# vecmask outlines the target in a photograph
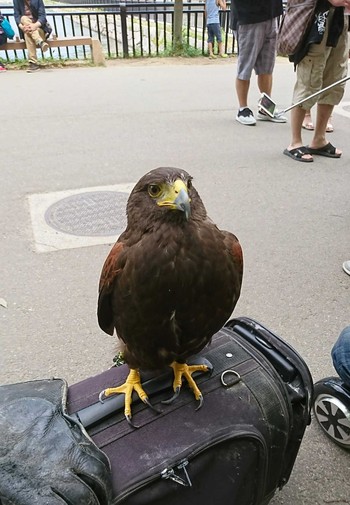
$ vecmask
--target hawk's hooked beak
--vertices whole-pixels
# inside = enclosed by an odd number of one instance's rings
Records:
[[[157,201],[158,206],[165,206],[170,208],[174,210],[179,210],[185,213],[186,220],[188,220],[190,216],[191,212],[190,203],[190,199],[188,193],[188,189],[185,183],[180,179],[178,179],[173,183],[166,186],[166,189],[162,195]]]

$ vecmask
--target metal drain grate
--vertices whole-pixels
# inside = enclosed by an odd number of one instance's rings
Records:
[[[128,194],[124,192],[108,191],[96,191],[81,193],[67,197],[51,205],[45,212],[45,220],[48,225],[54,229],[67,234],[79,236],[94,236],[94,237],[119,235],[126,228],[126,206]]]

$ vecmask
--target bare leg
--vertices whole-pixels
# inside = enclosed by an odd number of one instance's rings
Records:
[[[310,144],[310,147],[315,148],[319,148],[324,146],[328,143],[325,136],[326,132],[327,124],[331,115],[332,115],[333,107],[332,105],[324,104],[317,104],[317,115],[314,136]],[[337,155],[343,152],[337,149],[336,150]]]
[[[225,57],[228,55],[225,55],[224,51],[223,44],[222,42],[218,42],[218,48],[220,56]]]
[[[236,90],[240,108],[241,107],[247,107],[248,93],[250,85],[250,80],[243,80],[236,78]]]
[[[272,88],[272,74],[260,74],[262,75],[258,75],[257,80],[259,89],[261,93],[265,92],[267,95],[271,96]]]
[[[301,147],[303,144],[301,130],[306,111],[301,107],[296,107],[291,110],[291,129],[292,137],[291,142],[288,149],[292,149],[297,147]]]
[[[291,151],[293,149],[298,148],[303,146],[302,136],[301,135],[302,125],[305,115],[306,110],[301,107],[296,107],[291,110],[291,129],[292,137],[291,142],[288,147],[288,151]],[[312,156],[309,154],[303,154],[302,159],[312,159]]]
[[[312,120],[311,114],[311,110],[306,110],[305,112],[305,116],[302,125],[302,127],[307,130],[312,131],[314,130],[314,126]]]
[[[334,128],[332,122],[332,116],[330,116],[328,121],[326,129],[326,133],[330,133],[334,131]]]
[[[208,48],[209,56],[213,56],[213,43],[209,42],[208,43]]]

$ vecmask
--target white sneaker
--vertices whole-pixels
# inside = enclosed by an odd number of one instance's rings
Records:
[[[239,110],[236,116],[236,121],[244,125],[255,125],[256,123],[253,113],[247,106],[243,110]]]
[[[264,111],[262,109],[258,109],[257,115],[257,119],[261,121],[269,121],[277,123],[286,123],[287,121],[287,117],[283,115],[280,114],[277,109],[275,110],[273,118]]]
[[[350,274],[350,260],[343,262],[343,268],[344,272],[346,272],[349,276]]]

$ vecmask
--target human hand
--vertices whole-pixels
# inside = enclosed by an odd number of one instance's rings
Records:
[[[22,31],[26,33],[31,33],[36,30],[38,29],[38,27],[36,23],[31,23],[23,26],[23,30]]]
[[[335,7],[345,7],[347,10],[350,9],[350,0],[329,0],[330,3]]]
[[[28,25],[28,26],[30,30],[30,32],[32,32],[38,29],[38,27],[36,23],[32,23]]]

